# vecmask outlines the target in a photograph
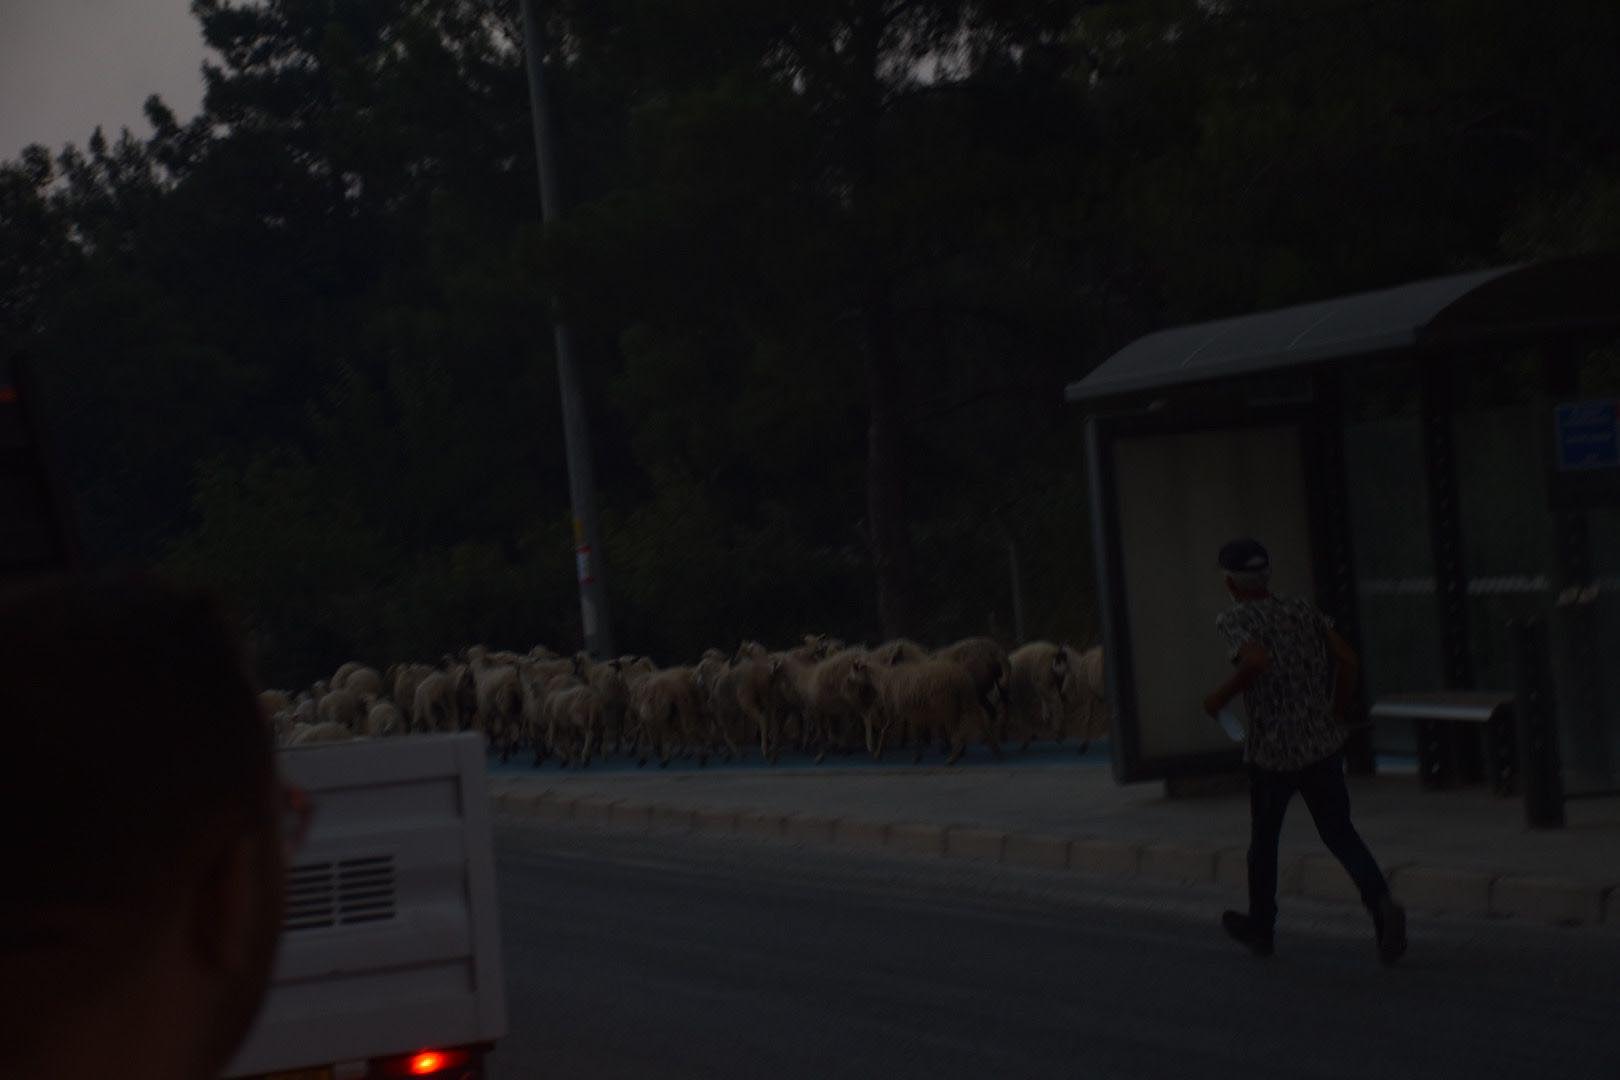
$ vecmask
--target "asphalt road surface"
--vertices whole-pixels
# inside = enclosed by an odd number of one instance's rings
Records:
[[[1380,967],[1360,911],[1286,901],[1274,958],[1259,961],[1223,937],[1216,922],[1229,898],[1219,890],[1102,884],[1067,874],[887,855],[866,856],[731,838],[637,836],[585,828],[544,827],[502,819],[496,839],[511,1030],[491,1062],[497,1078],[925,1078],[1080,1077],[1183,1080],[1227,1078],[1620,1078],[1620,932],[1531,927],[1511,921],[1413,917],[1410,953],[1397,969]]]

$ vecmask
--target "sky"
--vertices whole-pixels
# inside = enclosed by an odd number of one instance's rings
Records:
[[[14,160],[24,146],[37,141],[57,151],[69,141],[82,146],[99,123],[113,140],[126,125],[139,135],[149,132],[141,107],[149,94],[158,93],[183,122],[198,111],[202,93],[200,67],[205,54],[198,26],[189,9],[190,0],[0,0],[0,160]]]

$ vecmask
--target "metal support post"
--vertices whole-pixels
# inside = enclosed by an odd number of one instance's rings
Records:
[[[1565,824],[1563,793],[1547,626],[1544,620],[1537,618],[1509,622],[1509,633],[1515,664],[1516,702],[1521,790],[1524,794],[1526,823],[1533,828],[1558,828]]]
[[[554,313],[553,324],[572,512],[577,574],[586,651],[600,659],[614,654],[595,505],[595,491],[586,415],[572,333],[560,314]],[[537,0],[522,0],[526,59],[543,219],[549,225],[560,215],[560,194],[543,66],[544,51],[542,18]]]

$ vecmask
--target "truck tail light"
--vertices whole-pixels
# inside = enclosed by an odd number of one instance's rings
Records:
[[[422,1050],[415,1053],[385,1060],[376,1063],[377,1075],[386,1078],[435,1077],[445,1079],[480,1075],[474,1055],[466,1050]]]

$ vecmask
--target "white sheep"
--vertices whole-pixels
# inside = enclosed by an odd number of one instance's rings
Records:
[[[361,730],[365,720],[367,706],[363,697],[347,689],[335,689],[324,696],[318,704],[317,711],[320,721],[327,723],[340,723],[353,732]]]
[[[375,700],[369,709],[363,730],[366,735],[373,737],[386,737],[404,734],[406,729],[399,710],[392,701]]]
[[[358,666],[349,672],[347,676],[338,686],[342,689],[363,696],[380,696],[383,691],[383,681],[381,675],[373,668],[365,666]]]
[[[461,719],[454,679],[450,672],[435,669],[417,684],[411,708],[411,726],[414,731],[425,732],[459,731]]]

